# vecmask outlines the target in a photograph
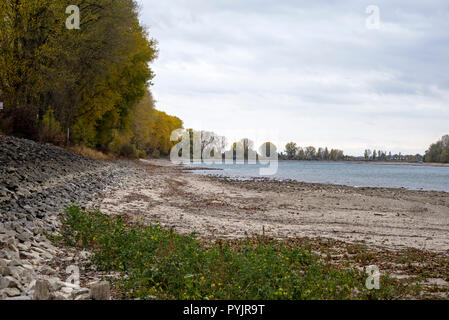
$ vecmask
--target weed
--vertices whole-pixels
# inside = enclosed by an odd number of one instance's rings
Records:
[[[116,287],[123,298],[161,299],[295,299],[393,299],[405,297],[409,292],[405,285],[387,275],[381,277],[381,289],[369,291],[365,287],[366,273],[351,267],[326,263],[310,249],[310,244],[305,243],[289,246],[282,242],[264,237],[206,243],[192,235],[180,235],[170,230],[165,230],[159,226],[130,225],[120,216],[111,217],[98,211],[88,212],[73,206],[65,211],[62,229],[62,241],[67,245],[92,249],[94,255],[92,261],[100,271],[120,271],[122,276],[117,280]]]

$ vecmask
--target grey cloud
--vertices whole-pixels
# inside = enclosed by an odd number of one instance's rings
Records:
[[[396,120],[404,136],[395,138],[394,144],[421,153],[436,136],[448,133],[441,120],[449,121],[449,2],[441,0],[419,1],[354,1],[196,0],[172,0],[164,1],[144,0],[141,20],[160,44],[160,57],[154,66],[157,76],[153,90],[162,108],[178,115],[185,120],[187,126],[203,122],[208,124],[207,131],[220,126],[219,119],[229,120],[239,114],[247,116],[250,111],[255,123],[269,125],[274,115],[286,116],[281,129],[294,140],[308,135],[295,125],[292,115],[313,117],[324,128],[334,128],[331,121],[342,121],[340,132],[333,132],[332,136],[344,137],[347,147],[355,150],[354,143],[373,141],[373,131],[362,132],[357,140],[348,138],[358,135],[351,131],[355,123],[369,122],[373,117],[387,123]],[[372,4],[379,6],[382,26],[380,30],[365,29],[365,8]],[[384,135],[375,139],[386,146],[396,132],[388,125],[377,124]],[[318,132],[315,138],[325,144],[329,139],[328,132]],[[212,101],[216,102],[211,115],[206,112]],[[236,126],[248,125],[238,121],[227,121]],[[423,119],[419,127],[409,119]],[[423,139],[411,139],[419,134]]]

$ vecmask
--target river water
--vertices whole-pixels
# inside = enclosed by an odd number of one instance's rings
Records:
[[[224,176],[241,179],[246,179],[256,177],[266,177],[281,180],[290,179],[304,182],[336,184],[360,187],[385,187],[402,188],[418,190],[432,190],[445,191],[449,192],[449,167],[384,164],[341,162],[296,161],[295,161],[279,161],[277,170],[275,174],[270,176],[264,176],[260,175],[260,165],[250,164],[233,164],[229,165],[219,164],[190,164],[189,166],[196,166],[212,169],[220,169],[218,170],[195,170],[191,172],[202,174],[207,174]]]

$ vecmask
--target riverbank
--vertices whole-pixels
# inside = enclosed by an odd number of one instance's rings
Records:
[[[349,160],[330,161],[326,160],[279,160],[279,162],[308,162],[331,163],[338,163],[357,164],[361,164],[384,165],[392,165],[411,166],[415,166],[444,167],[449,167],[449,163],[445,163],[423,162],[416,162],[394,161],[371,161]]]
[[[449,167],[449,163],[443,163],[423,162],[411,162],[391,161],[346,161],[344,162],[351,163],[364,164],[385,165],[394,165],[415,166],[422,166],[441,167]]]
[[[90,288],[97,282],[103,278],[104,274],[88,268],[89,252],[60,246],[53,242],[51,235],[59,233],[61,223],[60,219],[63,209],[75,203],[84,207],[108,186],[114,185],[119,186],[123,178],[136,174],[131,161],[92,161],[61,148],[48,144],[42,144],[28,140],[0,135],[0,299],[23,300],[39,299],[76,300],[91,299]],[[77,269],[81,275],[78,283],[71,275]]]
[[[384,272],[389,272],[400,278],[413,279],[420,277],[419,282],[430,286],[437,297],[446,297],[449,290],[449,237],[449,194],[445,192],[381,188],[357,188],[344,186],[258,179],[243,181],[192,174],[185,167],[173,166],[170,162],[161,160],[143,160],[136,165],[144,172],[144,176],[129,180],[120,187],[108,187],[103,197],[96,202],[95,207],[108,214],[123,214],[131,221],[150,225],[159,224],[180,234],[194,233],[206,241],[221,239],[228,241],[256,236],[264,236],[288,242],[307,239],[314,245],[315,250],[327,258],[344,265],[350,263],[362,268],[374,263]]]
[[[412,285],[418,283],[424,286],[415,298],[448,298],[449,286],[448,235],[449,227],[449,193],[432,191],[416,191],[382,188],[357,188],[333,185],[255,179],[247,181],[239,181],[190,173],[188,168],[173,165],[167,160],[119,161],[92,161],[53,146],[16,138],[2,137],[0,199],[0,270],[4,287],[0,288],[0,299],[30,299],[34,298],[36,281],[48,281],[51,289],[50,299],[90,299],[90,286],[101,280],[114,281],[118,274],[99,272],[90,263],[90,253],[85,250],[67,247],[57,241],[63,209],[73,204],[90,209],[98,208],[112,216],[121,214],[131,223],[151,225],[159,224],[166,229],[181,234],[194,233],[206,243],[216,243],[220,239],[232,245],[247,237],[261,237],[282,242],[293,248],[306,245],[322,256],[324,260],[341,268],[352,266],[362,269],[371,264],[377,265],[382,274],[389,273]],[[76,285],[68,282],[72,266],[80,267],[80,283]]]
[[[182,233],[195,232],[206,238],[241,238],[247,235],[259,234],[264,230],[265,234],[279,239],[299,236],[326,237],[344,241],[364,242],[381,248],[398,249],[411,247],[430,250],[448,254],[449,243],[449,193],[436,191],[425,191],[385,188],[354,187],[335,185],[306,183],[291,181],[279,181],[267,179],[235,180],[223,177],[216,177],[190,174],[188,168],[176,166],[165,160],[144,160],[139,162],[138,166],[145,171],[146,178],[126,183],[129,189],[117,188],[107,189],[107,195],[98,203],[98,208],[107,212],[127,212],[148,222],[157,221]]]

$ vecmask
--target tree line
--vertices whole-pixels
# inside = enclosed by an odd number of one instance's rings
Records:
[[[345,156],[343,150],[335,149],[330,149],[330,151],[327,147],[321,148],[323,147],[316,148],[313,146],[304,147],[297,146],[296,142],[288,142],[285,147],[285,153],[280,153],[279,158],[283,160],[324,160],[333,161],[344,160]]]
[[[439,140],[435,143],[433,143],[425,153],[424,157],[424,161],[427,162],[445,163],[449,163],[449,135],[445,135]]]
[[[400,152],[397,154],[392,154],[391,151],[387,153],[387,151],[375,150],[371,151],[370,149],[365,149],[364,153],[363,160],[368,161],[399,161],[416,162],[423,161],[423,156],[419,154],[404,155]]]
[[[3,133],[60,144],[67,143],[80,144],[105,151],[125,154],[152,153],[168,154],[172,144],[169,139],[171,130],[182,127],[182,120],[156,110],[154,101],[148,88],[155,75],[148,65],[158,57],[157,43],[139,23],[137,3],[131,0],[1,0],[0,5],[0,101],[4,103],[4,109],[0,113],[0,129]],[[76,5],[80,10],[80,20],[79,29],[69,30],[66,26],[66,7]]]
[[[416,162],[423,161],[423,156],[419,154],[412,155],[394,154],[386,151],[365,149],[363,156],[351,156],[345,155],[343,150],[323,148],[316,148],[312,146],[304,147],[305,148],[299,146],[293,142],[288,142],[285,147],[285,152],[279,153],[279,158],[283,160],[313,160],[336,161],[401,161]],[[437,144],[437,147],[432,150],[440,150],[440,144]],[[449,136],[447,136],[446,143],[449,141]],[[438,151],[433,152],[438,153]]]

